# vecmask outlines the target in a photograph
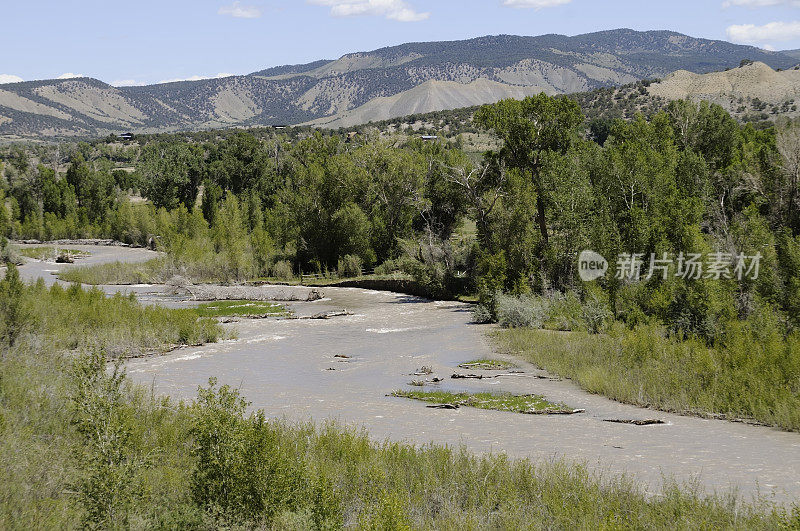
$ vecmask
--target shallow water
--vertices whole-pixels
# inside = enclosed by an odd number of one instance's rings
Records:
[[[404,295],[345,288],[326,288],[323,301],[288,304],[299,315],[312,315],[323,311],[347,309],[354,315],[326,320],[246,320],[226,325],[237,329],[239,340],[182,349],[164,356],[132,360],[125,365],[132,380],[179,399],[192,399],[211,376],[240,389],[254,408],[264,409],[268,416],[293,420],[336,420],[343,424],[366,428],[373,438],[466,446],[477,453],[490,451],[539,460],[562,458],[579,461],[604,474],[631,473],[652,492],[658,492],[664,476],[686,481],[695,479],[710,492],[735,488],[747,498],[759,493],[782,503],[800,499],[800,434],[722,421],[679,416],[624,405],[582,391],[570,382],[535,378],[546,373],[521,363],[524,374],[485,380],[450,380],[452,373],[479,373],[456,368],[459,363],[495,356],[485,334],[491,327],[470,325],[469,306],[458,303],[434,302]],[[573,416],[534,416],[474,409],[432,410],[420,402],[384,396],[420,377],[410,375],[424,365],[445,381],[427,389],[479,391],[484,390],[542,394],[548,399],[587,411]],[[88,247],[97,254],[80,262],[84,264],[112,259],[146,259],[153,255],[144,250]],[[123,287],[147,301],[183,306],[187,303],[160,295],[158,287]],[[651,419],[664,419],[665,425],[637,426],[604,422],[603,419]],[[25,279],[45,275],[54,265],[34,263],[22,267]],[[111,293],[120,287],[104,287]],[[351,358],[334,358],[337,353]]]

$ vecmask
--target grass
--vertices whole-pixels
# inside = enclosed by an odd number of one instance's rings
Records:
[[[481,393],[455,393],[444,391],[432,391],[428,392],[398,390],[393,392],[391,396],[406,398],[438,404],[472,407],[482,409],[513,412],[529,414],[555,412],[574,411],[564,404],[558,404],[547,401],[543,397],[535,395],[524,395]]]
[[[162,257],[139,263],[116,262],[100,264],[89,266],[75,267],[58,273],[58,278],[63,281],[88,285],[128,285],[150,283],[164,283],[176,273],[169,265],[168,260]]]
[[[292,314],[284,306],[277,304],[261,301],[235,300],[227,300],[201,304],[194,309],[197,314],[201,317],[233,317],[260,318],[274,316],[284,316]]]
[[[586,390],[625,403],[685,414],[750,420],[792,431],[800,431],[800,335],[795,333],[785,337],[766,315],[757,321],[732,323],[722,334],[722,338],[711,346],[699,339],[682,339],[669,334],[660,326],[644,325],[631,330],[617,324],[607,334],[593,335],[584,332],[562,333],[525,329],[501,331],[494,335],[496,342],[506,351],[562,377],[569,378]]]
[[[58,274],[58,278],[64,281],[89,285],[127,285],[148,283],[159,284],[166,282],[176,275],[183,276],[196,283],[209,282],[225,282],[230,279],[220,273],[212,266],[206,267],[201,263],[189,263],[177,261],[165,256],[138,263],[116,262],[71,268]],[[390,275],[371,275],[349,278],[340,278],[334,275],[327,277],[314,278],[306,277],[306,284],[323,287],[346,281],[371,280],[410,280],[411,276],[400,274]],[[271,282],[279,284],[301,285],[301,278],[284,279],[265,277],[253,279],[260,282]]]
[[[741,501],[732,494],[707,495],[694,486],[665,481],[663,489],[646,489],[629,478],[599,476],[580,465],[557,462],[534,463],[493,454],[473,455],[465,450],[433,445],[421,447],[371,440],[366,433],[330,424],[318,425],[266,421],[262,413],[250,414],[235,389],[210,387],[200,390],[197,402],[185,404],[153,396],[150,390],[131,385],[125,377],[112,377],[102,357],[82,355],[101,349],[168,347],[182,325],[200,337],[202,328],[219,333],[219,325],[188,310],[147,309],[129,297],[105,297],[97,290],[45,288],[39,283],[22,290],[23,311],[15,314],[22,331],[14,343],[0,342],[0,510],[0,529],[126,528],[131,529],[308,529],[312,528],[417,529],[772,529],[800,527],[800,508],[790,512],[764,501]],[[0,311],[9,312],[9,289],[0,289]]]
[[[16,249],[18,253],[28,258],[44,261],[54,261],[60,256],[64,255],[74,259],[90,256],[91,253],[77,249],[63,248],[59,248],[47,246],[38,246],[34,247],[24,247]]]
[[[508,370],[514,368],[514,364],[506,361],[487,359],[480,359],[464,363],[458,365],[461,368],[472,370],[482,370],[499,371]]]
[[[191,309],[174,310],[161,307],[140,304],[133,295],[127,296],[117,294],[109,297],[97,289],[83,289],[75,284],[66,289],[57,284],[47,289],[42,282],[33,285],[23,286],[20,296],[20,314],[19,335],[34,334],[43,338],[52,348],[62,351],[96,350],[105,352],[112,358],[121,358],[168,350],[176,346],[187,345],[197,345],[216,341],[227,335],[214,319],[201,318]]]

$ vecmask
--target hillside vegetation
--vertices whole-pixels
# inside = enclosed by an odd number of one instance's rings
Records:
[[[639,32],[623,29],[575,36],[545,35],[536,37],[492,36],[463,41],[414,43],[367,52],[349,54],[337,60],[274,68],[247,75],[205,80],[177,82],[140,87],[113,87],[94,79],[47,80],[0,85],[0,139],[86,137],[126,131],[139,133],[185,131],[235,126],[240,127],[312,123],[337,127],[406,115],[494,102],[507,97],[521,97],[541,92],[551,95],[589,91],[604,86],[615,86],[650,78],[659,78],[678,70],[703,73],[735,67],[744,59],[760,61],[774,68],[791,68],[799,61],[791,56],[747,46],[695,38],[668,31]]]

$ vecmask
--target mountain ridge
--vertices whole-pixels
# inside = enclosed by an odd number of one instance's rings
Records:
[[[789,68],[799,63],[797,58],[784,54],[726,42],[695,38],[666,30],[641,32],[623,28],[573,36],[551,34],[536,36],[494,35],[465,40],[408,43],[344,55],[337,59],[274,67],[239,76],[118,88],[92,78],[33,81],[0,85],[0,139],[97,136],[125,131],[140,132],[168,132],[228,127],[333,123],[354,124],[370,116],[392,118],[380,105],[392,102],[395,112],[442,110],[464,104],[490,103],[510,94],[526,94],[541,91],[551,94],[583,92],[605,86],[622,85],[646,78],[663,77],[678,70],[702,73],[735,67],[744,59],[762,62],[773,68]]]

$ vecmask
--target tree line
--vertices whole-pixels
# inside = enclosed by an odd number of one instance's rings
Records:
[[[800,306],[800,196],[800,134],[794,125],[758,129],[738,123],[719,106],[678,100],[651,116],[589,124],[574,99],[541,95],[519,101],[507,100],[478,109],[473,125],[497,137],[499,149],[476,155],[463,152],[456,141],[425,142],[415,137],[381,135],[368,129],[353,137],[337,133],[308,132],[296,137],[258,136],[242,131],[200,137],[159,135],[121,146],[110,142],[73,147],[66,165],[49,161],[42,149],[9,148],[2,151],[3,179],[0,230],[5,237],[42,239],[111,237],[133,244],[158,246],[188,262],[217,262],[223,280],[234,281],[280,273],[336,270],[344,258],[368,268],[407,271],[437,295],[477,293],[489,316],[496,316],[496,294],[573,292],[583,300],[601,301],[618,318],[633,324],[655,319],[687,332],[713,338],[721,323],[766,311],[776,311],[790,328],[797,326]],[[682,278],[673,274],[632,281],[612,274],[589,284],[579,279],[578,255],[588,248],[607,258],[613,270],[617,256],[760,255],[760,275],[756,278]]]

